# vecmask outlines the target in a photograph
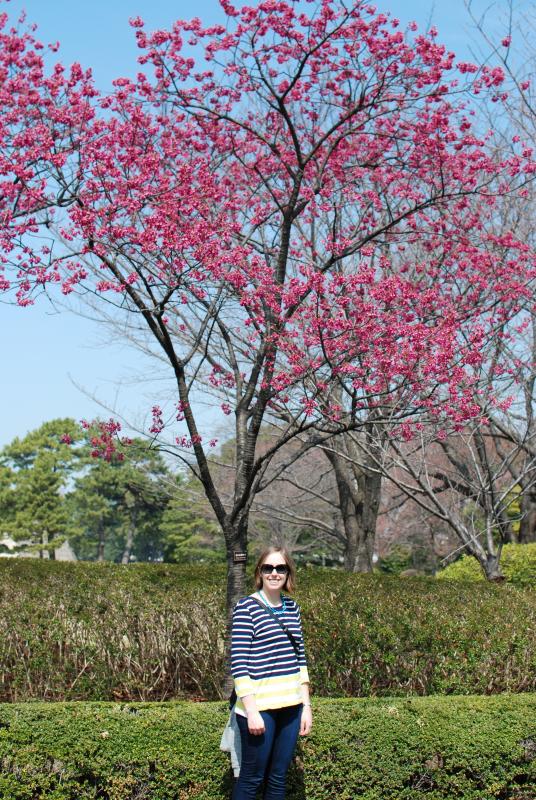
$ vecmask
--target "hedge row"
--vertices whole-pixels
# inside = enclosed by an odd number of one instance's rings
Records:
[[[511,543],[504,545],[501,555],[501,569],[507,581],[520,586],[536,586],[536,543],[520,544]],[[451,564],[443,570],[437,573],[436,577],[442,579],[472,581],[485,581],[485,575],[475,558],[464,554],[461,558]]]
[[[289,774],[288,800],[454,800],[533,800],[536,794],[536,695],[386,699],[314,700],[312,733],[300,741]],[[219,740],[228,712],[224,703],[178,703],[162,704],[30,704],[0,705],[0,797],[6,800],[143,800],[229,800],[231,784],[228,756],[219,751]]]
[[[175,698],[222,699],[219,690],[224,673],[225,579],[222,569],[165,565],[72,564],[13,559],[0,562],[0,700],[158,700]],[[313,690],[317,696],[394,696],[440,694],[482,694],[536,691],[536,591],[509,586],[352,574],[326,569],[306,569],[299,576],[299,590],[296,597],[301,605]]]

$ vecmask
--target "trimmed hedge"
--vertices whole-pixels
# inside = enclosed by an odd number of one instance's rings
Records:
[[[536,543],[520,544],[511,543],[503,546],[501,557],[501,569],[505,577],[506,581],[521,586],[536,586]],[[482,581],[486,580],[483,571],[475,558],[466,554],[436,574],[436,578],[446,580]]]
[[[217,699],[224,672],[225,580],[223,568],[144,564],[128,566],[105,564],[41,562],[29,559],[0,560],[0,700],[156,700],[176,698]],[[536,691],[536,591],[503,585],[372,575],[356,575],[317,567],[299,573],[297,600],[301,604],[313,692],[318,696],[394,696],[437,694],[481,694]]]
[[[178,568],[173,565],[136,564],[125,567],[107,563],[41,561],[32,559],[0,560],[0,701],[47,700],[160,700],[183,697],[216,699],[224,667],[225,576],[223,568]]]
[[[289,772],[288,800],[468,800],[533,800],[536,794],[536,695],[440,698],[315,700],[313,731],[307,738],[300,739],[295,760]],[[223,703],[198,704],[181,702],[166,704],[52,704],[0,705],[0,797],[9,800],[140,800],[229,800],[231,787],[228,755],[219,752],[219,739],[229,711]]]

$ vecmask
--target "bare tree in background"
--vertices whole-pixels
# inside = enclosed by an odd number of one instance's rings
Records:
[[[254,506],[261,507],[271,516],[317,532],[309,544],[312,551],[321,545],[342,559],[344,569],[351,572],[372,572],[377,517],[380,498],[381,474],[375,467],[367,451],[375,446],[366,425],[363,430],[351,437],[342,432],[327,441],[316,441],[314,433],[307,437],[314,448],[285,469],[274,473],[268,472]],[[369,440],[366,448],[360,445],[361,440]],[[292,502],[281,502],[285,494]]]
[[[501,580],[500,557],[503,544],[515,540],[512,528],[511,509],[517,498],[517,488],[523,483],[532,489],[536,481],[536,461],[526,462],[523,451],[484,427],[476,424],[442,442],[431,442],[422,437],[420,441],[405,445],[392,441],[384,462],[384,468],[394,485],[425,511],[447,525],[455,534],[460,545],[459,549],[471,554],[478,560],[486,577],[491,580]]]

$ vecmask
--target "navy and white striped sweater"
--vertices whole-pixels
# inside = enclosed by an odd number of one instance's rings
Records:
[[[237,696],[236,713],[245,716],[246,712],[240,697],[254,693],[258,710],[275,709],[302,703],[301,684],[309,682],[304,646],[299,605],[292,599],[285,595],[286,610],[279,618],[292,634],[298,643],[298,652],[297,656],[288,637],[270,613],[261,607],[249,596],[239,599],[233,613],[231,651],[231,670]]]

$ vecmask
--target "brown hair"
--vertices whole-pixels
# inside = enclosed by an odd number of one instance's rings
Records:
[[[254,577],[255,585],[257,589],[262,589],[262,578],[260,570],[267,556],[277,552],[283,557],[288,567],[288,571],[285,583],[283,589],[290,593],[296,590],[296,569],[295,564],[288,551],[284,546],[268,546],[261,552],[255,568]]]

